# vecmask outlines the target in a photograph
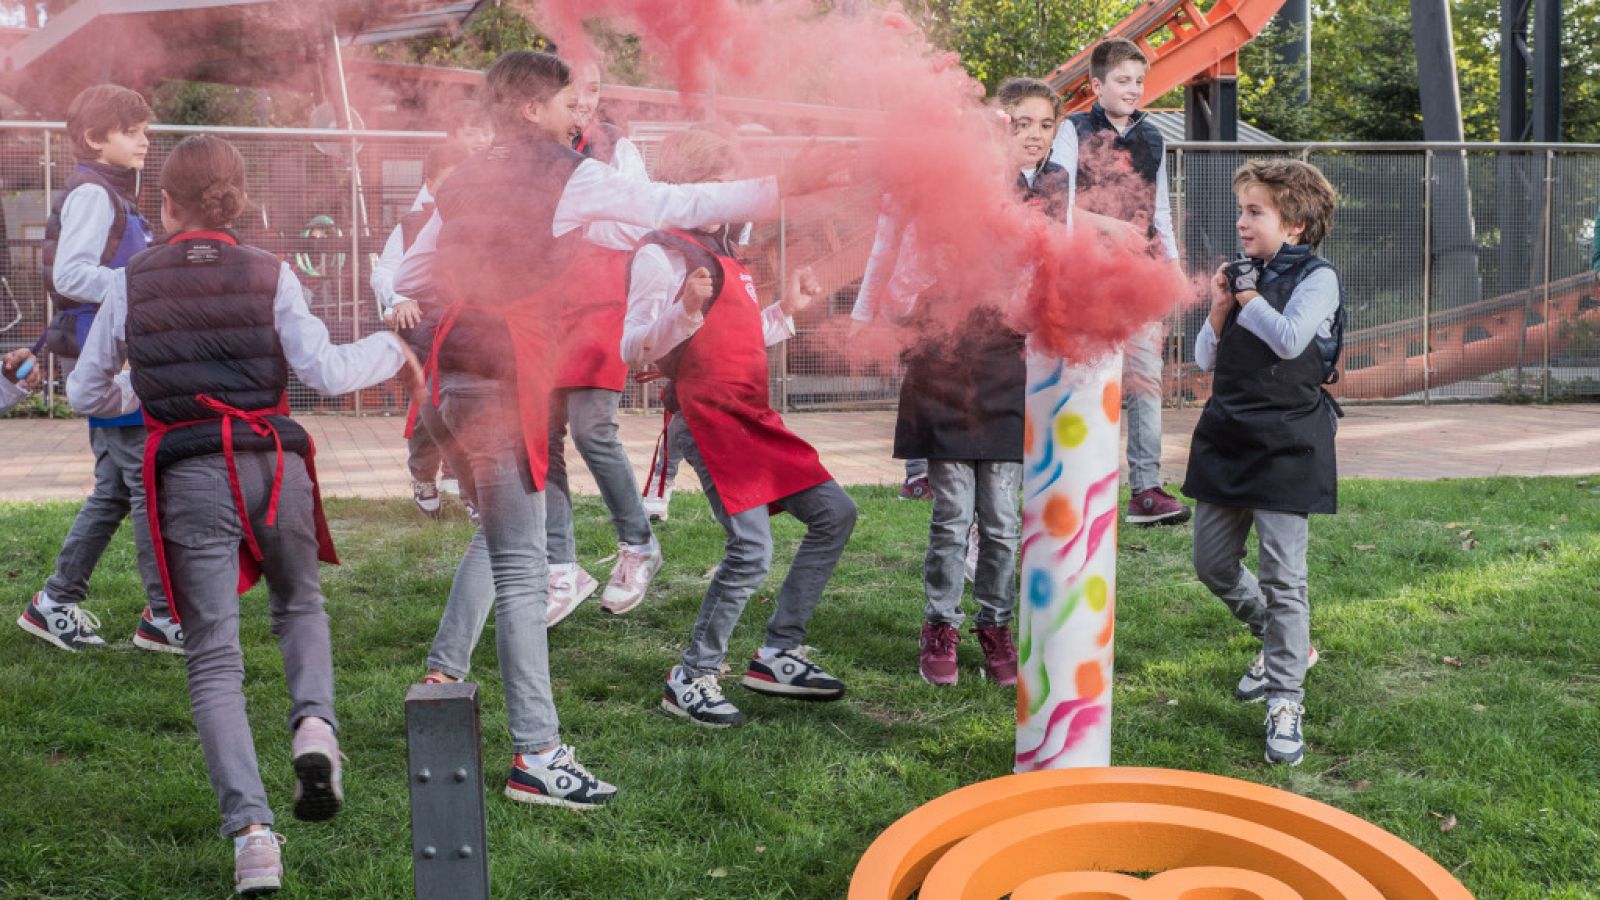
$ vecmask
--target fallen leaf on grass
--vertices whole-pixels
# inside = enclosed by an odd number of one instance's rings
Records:
[[[1444,528],[1451,530],[1457,530],[1462,527],[1462,523],[1456,522],[1448,522],[1450,523],[1445,523]]]
[[[1440,822],[1439,827],[1440,832],[1447,833],[1454,829],[1457,825],[1457,819],[1455,815],[1450,814]]]
[[[53,752],[47,756],[47,763],[53,767],[59,767],[63,765],[69,760],[65,753],[57,752]]]
[[[1470,551],[1477,547],[1479,542],[1470,538],[1461,542],[1461,547],[1463,550]]]
[[[1123,545],[1125,549],[1129,550],[1131,552],[1137,552],[1141,553],[1149,551],[1146,545],[1134,543],[1136,544],[1127,544]]]
[[[1368,779],[1361,779],[1353,785],[1353,790],[1356,792],[1364,792],[1372,787],[1372,782]]]
[[[765,853],[767,849],[765,845],[757,845],[755,848],[755,853],[759,855]]]
[[[1450,656],[1446,656],[1441,660],[1444,664],[1459,668],[1463,665],[1462,660],[1458,657]]]
[[[1543,540],[1538,543],[1538,548],[1544,551],[1549,551],[1553,549],[1554,545],[1551,541]]]
[[[1363,544],[1359,543],[1353,545],[1353,549],[1360,551],[1371,551],[1376,548],[1376,544]]]
[[[1486,711],[1487,707],[1483,704],[1479,703],[1474,703],[1472,709],[1476,712],[1481,713]]]
[[[708,876],[712,878],[724,878],[728,876],[728,870],[723,867],[719,867],[707,872]]]
[[[14,570],[8,570],[6,574],[8,578],[16,578],[20,576],[20,570]]]
[[[1470,538],[1474,535],[1474,530],[1469,528],[1469,529],[1462,530],[1458,533],[1458,537],[1462,539]]]

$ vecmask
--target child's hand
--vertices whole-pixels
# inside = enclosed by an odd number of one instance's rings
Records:
[[[421,322],[422,316],[419,303],[413,300],[407,300],[396,304],[392,308],[391,326],[397,329],[411,329]]]
[[[1215,272],[1210,283],[1211,305],[1208,317],[1215,334],[1220,335],[1227,317],[1236,304],[1236,299],[1230,289],[1227,267],[1225,262]]]
[[[811,267],[802,265],[791,273],[788,288],[781,302],[783,313],[787,316],[792,316],[805,309],[821,296],[823,290]]]
[[[687,315],[698,316],[705,305],[711,298],[713,289],[713,279],[706,267],[698,267],[687,276],[679,292],[679,298]]]
[[[812,139],[779,177],[779,188],[781,196],[795,196],[809,194],[836,187],[844,187],[852,183],[854,155],[851,150],[838,144],[822,145]]]
[[[409,345],[403,340],[396,338],[404,357],[404,362],[397,375],[401,380],[411,398],[420,404],[428,399],[426,388],[426,376],[423,365]]]
[[[7,380],[19,384],[23,389],[31,390],[37,387],[42,379],[40,369],[31,350],[27,348],[21,348],[6,354],[0,362],[0,371]],[[35,360],[35,364],[32,370],[26,377],[18,379],[18,373],[23,365],[30,360]]]

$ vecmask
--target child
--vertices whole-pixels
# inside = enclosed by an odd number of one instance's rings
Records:
[[[792,316],[822,293],[809,269],[797,269],[781,302],[761,309],[752,277],[736,256],[728,225],[716,225],[693,231],[656,231],[641,244],[630,265],[627,319],[621,351],[630,364],[641,367],[656,361],[672,381],[670,441],[698,475],[714,516],[728,533],[724,558],[716,569],[680,663],[668,672],[661,706],[704,727],[725,728],[742,724],[746,717],[724,697],[717,680],[733,632],[747,601],[768,575],[773,548],[769,518],[772,511],[788,511],[809,528],[778,594],[764,643],[749,663],[741,683],[755,692],[783,698],[825,701],[841,698],[845,686],[809,659],[804,632],[856,522],[856,505],[819,462],[815,449],[789,431],[769,402],[766,346],[794,335]],[[674,183],[727,181],[737,166],[732,142],[707,130],[674,133],[662,144],[656,178]]]
[[[1137,45],[1125,39],[1109,39],[1097,45],[1091,55],[1091,86],[1097,99],[1090,111],[1073,114],[1054,140],[1053,159],[1068,171],[1072,184],[1074,219],[1118,236],[1151,241],[1176,265],[1178,254],[1172,225],[1163,139],[1158,129],[1138,107],[1149,62]],[[1125,520],[1134,525],[1177,525],[1191,518],[1191,509],[1165,491],[1161,483],[1161,398],[1163,330],[1157,322],[1125,345],[1124,377],[1128,427],[1127,456],[1131,494]]]
[[[907,353],[895,440],[895,455],[903,459],[927,457],[933,504],[924,569],[926,602],[919,646],[919,673],[925,682],[939,687],[957,684],[963,574],[969,531],[975,520],[980,538],[973,590],[979,609],[974,628],[984,656],[985,677],[1000,685],[1016,684],[1017,655],[1010,628],[1017,597],[1015,560],[1020,531],[1025,374],[1024,337],[1006,325],[1000,312],[990,305],[972,309],[958,325],[950,323],[951,307],[961,300],[934,291],[901,299],[901,307],[916,301],[911,323],[921,338]],[[1006,81],[998,88],[997,103],[1010,122],[1009,155],[1018,172],[1015,188],[1018,198],[1065,220],[1066,172],[1049,161],[1049,148],[1058,122],[1059,98],[1043,81],[1019,78]]]
[[[571,150],[577,101],[567,65],[551,54],[512,50],[490,67],[483,86],[496,131],[494,146],[464,162],[441,188],[436,212],[400,266],[395,287],[403,294],[436,289],[448,307],[428,316],[438,324],[429,364],[433,403],[423,403],[446,435],[467,438],[445,446],[474,478],[482,525],[466,551],[429,656],[429,680],[454,680],[466,676],[473,647],[493,604],[497,618],[496,636],[515,754],[505,793],[515,801],[587,809],[607,803],[617,792],[578,763],[571,748],[561,743],[548,674],[544,489],[554,316],[572,281],[571,260],[583,239],[620,249],[631,246],[633,226],[695,227],[706,223],[776,216],[779,187],[801,194],[829,186],[838,165],[836,153],[804,154],[786,171],[782,185],[769,178],[721,185],[674,186],[633,179]]]
[[[1213,391],[1195,428],[1183,492],[1197,501],[1192,555],[1198,576],[1262,642],[1262,649],[1240,682],[1235,696],[1244,701],[1268,701],[1265,760],[1297,766],[1305,752],[1301,726],[1304,674],[1318,657],[1309,640],[1307,577],[1308,514],[1336,512],[1336,404],[1322,386],[1333,378],[1343,336],[1342,284],[1333,266],[1314,252],[1330,229],[1337,201],[1331,185],[1315,167],[1290,159],[1261,159],[1248,162],[1235,174],[1234,187],[1240,210],[1238,229],[1247,258],[1222,266],[1211,281],[1212,310],[1197,339],[1195,358],[1202,370],[1214,371]],[[1260,545],[1259,579],[1242,564],[1246,538],[1253,525]]]
[[[50,326],[49,349],[65,359],[64,372],[68,374],[104,298],[123,277],[122,268],[150,243],[151,228],[137,208],[138,179],[150,143],[146,131],[153,113],[138,92],[106,83],[85,89],[69,108],[67,129],[78,162],[47,228],[45,247],[46,286],[60,311]],[[169,610],[155,565],[146,515],[142,463],[146,433],[141,413],[135,408],[120,416],[90,419],[90,444],[95,456],[95,485],[74,521],[55,563],[55,571],[17,619],[21,629],[67,651],[106,648],[97,617],[80,609],[93,570],[124,518],[131,514],[139,573],[148,599],[133,638],[134,645],[145,650],[182,654],[185,635]]]
[[[550,406],[549,439],[549,473],[545,500],[549,573],[548,626],[556,626],[598,588],[598,581],[578,564],[564,445],[569,425],[575,446],[594,478],[610,514],[618,542],[617,560],[600,601],[603,610],[620,616],[638,606],[663,562],[629,458],[618,435],[617,410],[628,379],[628,365],[621,359],[620,346],[626,309],[626,251],[587,245],[558,320],[564,339]],[[598,66],[589,64],[578,81],[575,150],[632,178],[648,180],[642,157],[616,126],[604,121],[597,113],[600,78]]]
[[[178,144],[167,159],[162,176],[162,224],[174,236],[130,261],[126,279],[114,279],[67,390],[74,409],[91,414],[114,414],[145,404],[150,430],[144,465],[153,511],[149,521],[163,583],[188,633],[185,657],[193,714],[222,818],[222,833],[235,839],[235,889],[244,895],[271,892],[281,887],[281,856],[255,753],[242,685],[239,589],[266,577],[273,631],[277,635],[290,699],[296,818],[315,822],[333,817],[342,805],[341,765],[337,739],[329,631],[317,561],[337,562],[320,508],[310,437],[288,414],[286,391],[290,369],[309,387],[332,396],[380,383],[407,365],[420,386],[420,366],[396,335],[381,332],[347,346],[330,346],[326,326],[311,314],[292,269],[267,252],[240,245],[227,228],[244,208],[245,160],[222,138],[194,135]],[[131,379],[118,376],[125,361],[131,364]]]
[[[372,270],[371,284],[390,325],[404,333],[415,351],[426,354],[426,347],[417,347],[421,336],[413,333],[422,318],[420,303],[393,291],[393,270],[432,214],[434,206],[432,197],[444,180],[471,151],[464,143],[448,141],[431,149],[424,158],[422,194],[427,197],[420,206],[403,215],[387,240],[379,262]],[[418,509],[430,518],[437,517],[443,504],[437,482],[443,456],[424,421],[417,419],[410,423],[411,431],[408,437],[408,468],[412,477],[413,497]]]

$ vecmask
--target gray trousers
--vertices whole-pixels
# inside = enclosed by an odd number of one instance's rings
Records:
[[[89,580],[102,554],[125,519],[131,517],[139,573],[150,609],[156,616],[168,616],[168,607],[153,553],[148,524],[142,466],[147,432],[143,426],[90,428],[90,445],[95,457],[95,481],[93,490],[76,516],[56,560],[55,571],[45,582],[45,591],[52,600],[63,603],[81,603],[85,597]]]
[[[1126,451],[1131,492],[1135,494],[1161,486],[1161,456],[1162,422],[1161,393],[1163,370],[1162,344],[1164,332],[1162,322],[1153,324],[1132,338],[1124,346],[1123,383],[1127,425]]]
[[[620,440],[616,416],[621,392],[595,388],[577,388],[553,391],[550,402],[549,464],[545,495],[548,563],[565,565],[577,561],[572,509],[564,450],[564,439],[570,423],[574,444],[594,478],[610,514],[619,543],[642,546],[651,542],[652,533],[631,463]]]
[[[454,470],[463,478],[470,475],[481,524],[470,542],[458,570],[428,658],[429,667],[461,680],[468,676],[472,654],[492,608],[496,618],[496,643],[514,753],[541,752],[559,743],[559,723],[551,689],[546,623],[547,580],[545,498],[524,480],[525,454],[514,388],[502,382],[459,373],[441,375],[439,408],[424,403],[422,410]]]
[[[185,635],[185,662],[193,715],[222,818],[222,834],[231,834],[249,825],[274,822],[261,779],[242,686],[244,671],[239,635],[241,603],[236,591],[242,526],[232,497],[224,457],[214,454],[174,463],[161,473],[158,494],[167,559]],[[272,630],[277,637],[290,699],[289,729],[306,716],[321,717],[337,727],[333,709],[334,688],[328,620],[321,591],[311,485],[302,457],[286,453],[276,525],[269,527],[265,521],[276,460],[274,453],[239,453],[235,459],[242,493],[262,556]]]
[[[733,515],[727,514],[705,463],[682,416],[675,416],[669,428],[669,439],[678,455],[696,471],[713,514],[727,533],[724,557],[711,579],[681,663],[689,678],[717,673],[727,654],[729,641],[750,596],[765,580],[770,569],[773,546],[768,508],[759,507]],[[836,481],[831,480],[781,499],[777,504],[808,527],[778,594],[773,614],[766,625],[765,646],[789,650],[804,644],[807,624],[854,528],[858,508]]]
[[[442,452],[427,425],[427,421],[419,415],[408,442],[408,469],[413,480],[419,482],[434,482],[438,479],[442,458]]]
[[[1305,514],[1227,507],[1201,501],[1196,503],[1193,530],[1193,560],[1198,577],[1263,644],[1268,700],[1283,699],[1301,703],[1310,645],[1307,579],[1308,518]],[[1243,565],[1246,540],[1253,524],[1257,534],[1259,578]]]
[[[915,477],[928,475],[928,459],[918,458],[916,459],[908,459],[904,461],[905,478],[908,480]]]
[[[1020,507],[1023,464],[1016,462],[929,460],[928,475],[934,498],[924,573],[926,603],[924,613],[926,621],[960,626],[963,620],[961,601],[965,586],[964,568],[970,527],[975,519],[978,525],[979,549],[973,591],[979,610],[974,623],[979,627],[1006,626],[1014,616],[1017,598],[1016,559],[1021,523]]]

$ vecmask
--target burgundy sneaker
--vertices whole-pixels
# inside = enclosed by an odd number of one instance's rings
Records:
[[[905,479],[900,490],[899,499],[904,500],[932,500],[931,486],[926,475],[919,475]]]
[[[1017,680],[1017,653],[1009,626],[1000,625],[985,627],[981,626],[974,629],[984,656],[984,671],[987,679],[1000,686],[1014,686]]]
[[[1189,520],[1192,513],[1191,509],[1159,487],[1135,493],[1130,499],[1125,520],[1129,523],[1149,526],[1156,525],[1179,524]]]
[[[931,686],[954,686],[958,679],[957,650],[960,639],[958,629],[947,623],[925,622],[922,628],[920,643],[919,666],[921,678]]]

